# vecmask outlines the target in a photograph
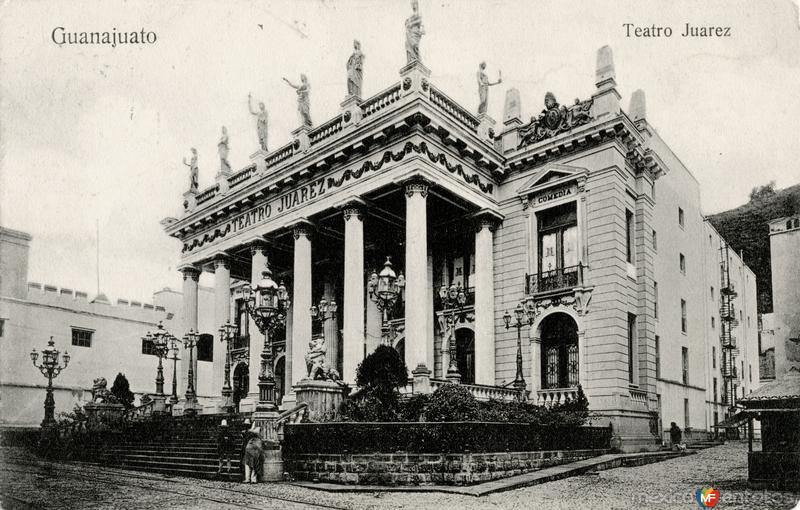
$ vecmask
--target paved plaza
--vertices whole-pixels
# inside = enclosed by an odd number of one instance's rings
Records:
[[[800,499],[800,493],[747,490],[746,443],[730,443],[725,445],[701,451],[697,454],[638,467],[623,467],[478,498],[453,494],[380,492],[362,493],[330,493],[296,486],[287,483],[250,485],[162,476],[75,463],[62,464],[43,461],[18,448],[2,448],[0,499],[3,508],[14,509],[54,508],[189,509],[257,508],[261,509],[330,508],[355,509],[382,508],[436,509],[455,508],[605,508],[610,509],[633,508],[699,508],[691,498],[696,488],[711,484],[721,492],[720,509],[782,509],[795,507]]]

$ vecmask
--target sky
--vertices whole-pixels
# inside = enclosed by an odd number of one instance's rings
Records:
[[[32,234],[29,280],[96,293],[98,229],[100,287],[109,297],[150,301],[153,292],[164,287],[180,288],[178,265],[181,242],[165,235],[158,221],[179,214],[189,175],[181,162],[192,146],[198,148],[201,190],[213,182],[218,162],[216,146],[223,124],[229,129],[232,169],[243,169],[258,146],[254,117],[248,113],[247,94],[265,103],[270,115],[269,149],[283,146],[298,123],[295,92],[281,81],[284,76],[295,82],[306,72],[311,84],[311,115],[317,125],[335,116],[346,93],[346,62],[356,37],[366,55],[363,97],[369,97],[397,81],[399,69],[405,64],[403,20],[411,13],[409,0],[193,1],[6,1],[0,2],[0,225]],[[593,93],[596,50],[607,43],[613,48],[618,87],[625,110],[634,89],[646,92],[648,120],[699,180],[704,213],[713,213],[745,203],[752,187],[774,180],[779,188],[800,182],[797,151],[800,129],[800,17],[794,1],[635,1],[419,0],[425,31],[420,50],[434,84],[468,109],[477,109],[476,68],[485,59],[491,80],[502,70],[503,84],[490,89],[489,114],[500,121],[506,88],[520,89],[524,119],[540,111],[545,93],[551,90],[563,104]],[[56,45],[50,37],[56,26],[69,31],[153,31],[157,37],[155,44],[118,46]],[[686,23],[730,27],[730,38],[680,38]],[[625,23],[673,27],[672,38],[626,37]]]

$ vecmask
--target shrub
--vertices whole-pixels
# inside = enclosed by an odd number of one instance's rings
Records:
[[[413,422],[418,421],[426,421],[426,411],[430,401],[430,395],[426,394],[415,394],[401,403],[398,410],[400,420]]]
[[[356,382],[359,387],[379,396],[393,395],[399,387],[406,384],[408,377],[408,373],[403,360],[395,349],[389,346],[381,345],[374,352],[370,354],[359,364],[356,374]]]
[[[397,404],[397,400],[393,399],[388,402],[384,399],[379,398],[375,392],[366,390],[352,398],[349,398],[343,402],[336,420],[341,421],[366,422],[389,422],[398,421]]]
[[[430,400],[425,410],[425,417],[427,421],[436,422],[459,421],[474,421],[479,419],[480,411],[480,406],[468,389],[460,385],[452,384],[445,384],[434,391],[431,395]]]
[[[122,403],[127,410],[132,407],[135,396],[130,390],[129,382],[123,373],[118,373],[111,388],[110,392],[117,397],[120,403]]]

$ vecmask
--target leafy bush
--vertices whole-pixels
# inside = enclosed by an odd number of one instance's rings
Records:
[[[110,391],[113,395],[117,397],[120,403],[122,403],[127,410],[132,407],[135,396],[130,390],[129,382],[123,373],[118,373]]]
[[[370,354],[359,364],[356,374],[356,384],[367,391],[376,395],[380,398],[390,398],[395,395],[399,387],[405,385],[408,379],[408,373],[404,362],[397,351],[390,346],[382,345]]]
[[[426,410],[430,402],[431,395],[427,394],[415,394],[400,404],[398,412],[400,420],[409,422],[420,421],[427,421]]]
[[[477,421],[480,417],[480,406],[471,393],[464,386],[453,384],[445,384],[433,392],[424,413],[427,421],[436,422],[463,421]]]

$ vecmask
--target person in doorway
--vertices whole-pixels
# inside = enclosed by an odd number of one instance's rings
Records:
[[[260,435],[260,428],[254,424],[251,428],[247,430],[243,433],[243,442],[244,448],[243,461],[245,472],[245,483],[256,483],[260,480],[262,476],[261,472],[264,460],[264,453],[263,444]]]
[[[231,472],[231,460],[234,448],[234,443],[232,434],[226,419],[223,419],[218,430],[217,441],[217,449],[219,464],[217,475],[221,477],[224,464],[226,467],[226,472],[229,476]]]
[[[673,448],[678,448],[681,443],[682,435],[681,429],[677,425],[675,422],[671,422],[670,433],[670,437]]]

